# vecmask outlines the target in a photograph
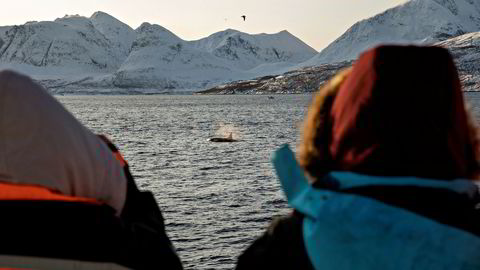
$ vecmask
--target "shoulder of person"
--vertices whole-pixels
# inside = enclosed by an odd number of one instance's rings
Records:
[[[271,269],[275,268],[286,269],[313,269],[304,246],[302,232],[303,216],[297,212],[293,212],[292,214],[285,216],[274,218],[265,233],[254,241],[239,257],[236,269]]]

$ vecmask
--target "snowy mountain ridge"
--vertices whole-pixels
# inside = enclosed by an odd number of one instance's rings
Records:
[[[30,75],[48,75],[52,73],[59,75],[68,75],[81,73],[90,74],[112,72],[118,68],[126,57],[122,48],[117,45],[118,41],[110,40],[96,28],[103,26],[100,22],[96,22],[97,26],[90,19],[79,16],[67,16],[51,22],[31,22],[18,26],[4,27],[0,33],[0,39],[4,43],[0,48],[0,61],[1,67],[17,69]]]
[[[332,78],[338,71],[351,66],[354,61],[344,61],[310,67],[306,67],[284,73],[278,76],[265,76],[253,79],[237,81],[217,86],[203,91],[199,91],[198,94],[281,94],[304,93],[309,93],[317,91],[319,87]],[[480,69],[477,64],[480,63],[480,32],[473,32],[439,42],[433,45],[448,48],[452,55],[459,73],[460,80],[464,91],[480,91]]]
[[[93,14],[90,18],[95,28],[101,33],[111,42],[113,46],[117,48],[117,52],[121,55],[117,55],[125,60],[128,55],[131,47],[136,37],[135,31],[129,26],[125,24],[113,17],[103,12],[98,11]]]
[[[206,38],[191,42],[194,47],[207,51],[220,58],[232,61],[233,65],[241,69],[250,69],[262,64],[266,63],[285,62],[300,63],[307,60],[317,53],[316,51],[285,30],[275,34],[263,34],[251,35],[230,29],[216,33]]]
[[[285,31],[275,34],[264,34],[252,35],[233,30],[226,30],[196,41],[185,41],[163,27],[146,23],[134,30],[126,24],[103,12],[95,12],[90,18],[72,14],[52,21],[36,22],[29,22],[22,25],[0,27],[0,68],[9,68],[28,74],[53,91],[70,91],[63,88],[124,88],[149,89],[153,91],[159,91],[175,89],[198,89],[208,85],[262,75],[274,72],[279,68],[289,67],[313,57],[317,52],[297,38]]]
[[[184,40],[162,26],[145,23],[135,30],[113,17],[103,12],[96,12],[90,17],[75,15],[44,22],[28,22],[23,25],[9,26],[0,26],[0,69],[9,68],[28,74],[55,93],[159,93],[185,90],[195,91],[234,81],[276,75],[291,71],[300,80],[305,73],[311,82],[322,81],[326,76],[313,74],[317,72],[329,72],[358,56],[362,51],[379,44],[439,44],[450,48],[456,56],[465,84],[477,86],[478,73],[470,59],[477,59],[477,46],[468,47],[465,42],[479,39],[476,34],[468,35],[480,31],[480,0],[411,0],[403,4],[355,24],[336,40],[319,53],[287,31],[271,34],[249,34],[231,29],[215,33],[202,39],[191,41]],[[334,67],[322,66],[327,63],[337,63]],[[309,87],[296,87],[299,92]],[[320,67],[305,70],[309,66]],[[278,79],[276,85],[282,85]]]
[[[114,73],[113,84],[118,87],[125,88],[133,87],[134,88],[138,85],[155,88],[159,86],[164,89],[191,88],[201,87],[207,85],[212,81],[221,81],[231,76],[232,70],[227,62],[217,58],[210,53],[199,49],[193,46],[188,42],[181,39],[166,29],[160,26],[143,23],[136,31],[137,37],[132,46],[131,51],[128,57],[119,69]]]
[[[476,0],[412,0],[367,19],[357,22],[342,35],[313,58],[302,64],[304,66],[309,66],[355,59],[363,51],[381,43],[400,44],[431,44],[467,33],[480,31],[480,1]]]

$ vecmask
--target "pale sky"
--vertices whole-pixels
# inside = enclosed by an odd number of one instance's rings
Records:
[[[405,0],[235,0],[64,0],[0,0],[0,26],[18,24],[22,24],[28,21],[54,20],[67,14],[77,14],[89,17],[96,11],[103,11],[111,15],[135,29],[143,22],[158,24],[170,30],[184,40],[193,40],[202,38],[216,32],[230,28],[251,34],[262,33],[275,33],[285,29],[318,51],[325,47],[343,33],[353,24],[359,20],[368,18],[378,13],[407,1]],[[240,17],[246,14],[246,22]]]

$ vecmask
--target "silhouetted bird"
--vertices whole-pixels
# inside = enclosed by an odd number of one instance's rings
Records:
[[[244,15],[241,16],[245,22],[246,19],[246,16]]]

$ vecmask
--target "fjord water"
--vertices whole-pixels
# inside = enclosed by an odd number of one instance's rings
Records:
[[[285,214],[289,211],[270,162],[271,153],[282,144],[288,143],[294,148],[298,141],[300,125],[312,95],[277,95],[272,99],[267,96],[168,96],[61,96],[57,97],[77,118],[96,133],[107,134],[118,146],[130,164],[132,172],[140,188],[150,190],[154,193],[166,220],[166,230],[178,252],[186,269],[232,269],[239,254],[258,236],[263,232],[273,216]],[[476,119],[480,119],[480,93],[465,93],[466,98]],[[227,136],[231,131],[237,143],[211,143],[208,138],[216,136]]]
[[[164,214],[167,232],[178,252],[186,269],[232,269],[239,254],[258,236],[262,233],[273,216],[289,213],[286,202],[270,163],[271,154],[276,148],[285,143],[295,146],[299,136],[298,129],[312,95],[276,95],[273,99],[266,96],[209,96],[187,95],[180,96],[164,95],[158,96],[56,96],[82,123],[97,133],[106,134],[115,142],[130,164],[132,172],[140,188],[152,190]],[[214,143],[207,140],[212,137],[228,136],[231,131],[236,143]]]

